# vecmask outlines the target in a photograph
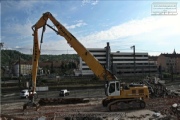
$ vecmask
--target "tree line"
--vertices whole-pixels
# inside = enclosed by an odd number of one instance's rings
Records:
[[[68,73],[72,73],[73,68],[74,69],[77,69],[77,64],[79,64],[79,56],[76,54],[64,54],[60,55],[40,55],[40,57],[39,62],[43,63],[44,62],[52,62],[52,64],[49,66],[45,66],[44,70],[45,69],[47,69],[51,70],[51,73],[66,74],[68,72]],[[31,61],[32,59],[32,55],[28,54],[24,54],[18,51],[14,50],[1,50],[1,67],[8,66],[10,70],[14,64],[20,60],[23,61]],[[62,64],[57,68],[57,65],[56,67],[53,65],[53,61],[61,61]],[[70,72],[67,71],[72,71]]]
[[[32,55],[26,54],[24,54],[18,51],[14,50],[1,50],[1,66],[8,66],[8,65],[18,61],[19,59],[19,58],[24,61],[31,61],[32,59]],[[69,61],[70,60],[79,61],[79,56],[76,54],[64,54],[60,55],[41,55],[39,60],[40,62],[47,61],[67,61],[65,60]]]

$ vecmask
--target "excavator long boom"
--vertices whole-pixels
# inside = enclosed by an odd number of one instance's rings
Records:
[[[38,61],[40,54],[39,44],[38,39],[38,29],[44,27],[46,24],[49,18],[56,27],[58,31],[57,35],[58,34],[62,36],[66,39],[68,44],[72,47],[74,48],[74,49],[78,54],[85,62],[94,73],[96,76],[102,80],[115,80],[117,79],[112,73],[105,69],[93,55],[77,40],[62,24],[56,20],[50,12],[47,12],[43,14],[43,15],[33,27],[32,27],[34,31],[34,49],[33,60],[34,58],[32,73],[32,79],[35,86],[36,81],[37,69],[38,65]]]

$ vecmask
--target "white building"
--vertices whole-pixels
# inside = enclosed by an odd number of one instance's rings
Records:
[[[148,53],[135,53],[135,56],[133,53],[127,52],[113,52],[111,53],[113,68],[112,70],[115,75],[116,73],[116,76],[123,75],[149,75],[150,73],[152,74],[157,72],[157,68],[156,64],[155,64],[151,61],[149,61]]]
[[[96,58],[97,59],[98,59],[100,63],[104,66],[106,65],[106,49],[104,48],[105,49],[101,48],[103,49],[99,48],[94,49],[96,48],[90,48],[88,49]],[[90,75],[94,74],[82,59],[81,57],[80,59],[80,70],[82,71],[82,75]]]
[[[109,43],[106,44],[108,45],[104,48],[87,48],[91,53],[92,54],[94,55],[97,60],[99,60],[99,61],[105,68],[110,70],[111,69],[110,52],[111,51],[110,48]],[[92,75],[94,74],[86,64],[81,58],[80,56],[80,68],[82,75]]]
[[[15,63],[13,67],[13,75],[19,77],[19,75],[24,75],[22,76],[26,75],[30,75],[32,71],[32,65],[31,61],[21,61],[19,65],[19,61]],[[38,73],[36,74],[41,75],[45,74],[43,73],[43,69],[39,67],[38,68]]]
[[[19,77],[20,73],[22,75],[27,75],[31,74],[32,66],[29,62],[21,62],[20,65],[18,61],[13,67],[13,71],[14,75],[15,76]]]
[[[133,52],[131,52],[111,52],[111,50],[108,42],[107,45],[105,48],[88,48],[88,49],[99,61],[105,68],[110,70],[114,74],[117,76],[125,75],[135,75],[133,74],[140,75],[149,75],[150,73],[152,74],[157,72],[157,67],[155,63],[149,60],[148,53],[137,53],[136,51],[135,56],[134,56]],[[82,75],[92,75],[94,74],[82,59],[80,57],[80,68]]]

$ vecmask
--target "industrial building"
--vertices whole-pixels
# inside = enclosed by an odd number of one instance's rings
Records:
[[[136,52],[134,55],[133,52],[118,52],[120,51],[115,52],[111,52],[110,46],[108,42],[107,45],[105,48],[87,48],[99,61],[103,66],[113,72],[116,76],[120,76],[125,75],[123,76],[132,75],[145,75],[156,74],[157,72],[157,68],[156,61],[149,60],[149,58],[148,53],[142,53]],[[80,57],[80,70],[82,75],[93,75],[93,73],[83,60]]]
[[[112,52],[111,54],[112,60],[113,70],[112,68],[113,73],[117,76],[126,75],[124,76],[131,75],[144,75],[155,74],[157,71],[157,67],[154,61],[150,61],[148,55],[148,53],[135,53],[135,56],[133,53],[127,52]]]

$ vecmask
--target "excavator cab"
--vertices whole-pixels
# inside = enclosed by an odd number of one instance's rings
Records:
[[[105,85],[105,90],[106,96],[119,96],[120,94],[120,81],[107,81]]]

